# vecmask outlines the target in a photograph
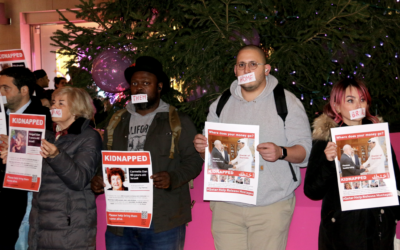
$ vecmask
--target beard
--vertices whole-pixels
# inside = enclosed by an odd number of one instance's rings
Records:
[[[138,110],[147,110],[153,108],[157,102],[157,98],[156,97],[152,97],[148,96],[148,102],[146,103],[135,103],[134,105],[137,111]]]

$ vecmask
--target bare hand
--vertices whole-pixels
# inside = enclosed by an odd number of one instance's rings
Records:
[[[53,144],[49,142],[44,139],[42,139],[42,143],[41,150],[43,150],[39,153],[41,154],[43,158],[52,158],[56,157],[59,153],[59,151],[57,147]]]
[[[205,148],[209,146],[208,145],[207,139],[204,135],[200,134],[197,134],[195,137],[193,142],[196,150],[200,153],[205,153]]]
[[[2,141],[2,143],[0,144],[0,148],[1,152],[3,150],[8,150],[8,136],[3,134],[1,134],[0,137],[0,141]]]
[[[169,188],[170,184],[170,176],[168,172],[164,171],[157,173],[151,176],[150,178],[153,179],[154,186],[157,188],[164,189],[165,189]]]
[[[2,163],[5,164],[7,163],[8,150],[3,150],[2,152],[1,150],[0,157],[2,159]]]
[[[328,143],[324,151],[325,154],[328,161],[333,161],[337,156],[337,145],[333,142],[328,142]]]
[[[365,169],[365,172],[369,172],[369,169]]]
[[[103,178],[100,176],[94,176],[91,181],[91,188],[94,193],[100,193],[104,192],[104,187],[106,187],[106,185],[103,181]]]
[[[282,148],[273,143],[269,142],[265,143],[262,143],[257,146],[257,150],[265,161],[272,162],[274,162],[278,160],[282,155]]]

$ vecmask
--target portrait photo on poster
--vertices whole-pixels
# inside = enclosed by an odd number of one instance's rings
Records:
[[[127,179],[128,181],[126,170],[126,168],[122,168],[116,167],[114,168],[107,168],[105,169],[105,173],[107,176],[108,183],[106,183],[106,190],[119,191],[128,191],[129,189],[123,183],[127,184]]]
[[[9,148],[10,152],[16,153],[20,153],[24,154],[26,153],[27,139],[27,131],[23,130],[13,130],[15,129],[11,130],[11,144]]]

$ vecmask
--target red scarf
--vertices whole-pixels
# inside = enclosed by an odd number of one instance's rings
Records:
[[[55,123],[53,123],[53,131],[56,132],[55,139],[56,142],[59,138],[60,137],[68,134],[68,131],[69,127],[63,130],[60,130],[60,127]]]

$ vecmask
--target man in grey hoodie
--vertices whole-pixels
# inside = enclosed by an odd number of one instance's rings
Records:
[[[256,250],[264,249],[285,250],[288,232],[295,205],[294,190],[300,185],[300,166],[306,166],[311,148],[311,135],[309,122],[302,104],[293,94],[286,90],[284,91],[288,112],[285,123],[277,113],[273,91],[278,83],[277,79],[269,74],[271,66],[267,64],[264,52],[258,47],[250,45],[242,48],[238,53],[234,72],[237,77],[254,72],[255,81],[239,85],[237,80],[232,83],[230,88],[231,96],[226,103],[219,116],[215,113],[220,97],[212,105],[206,121],[236,124],[255,125],[260,125],[260,143],[257,147],[260,159],[259,183],[256,206],[237,202],[211,202],[210,206],[213,212],[212,229],[216,250],[227,249],[243,249]],[[199,133],[194,140],[196,150],[203,156],[207,146],[207,139]],[[295,181],[288,166],[289,162],[293,164],[295,175],[299,181]]]

